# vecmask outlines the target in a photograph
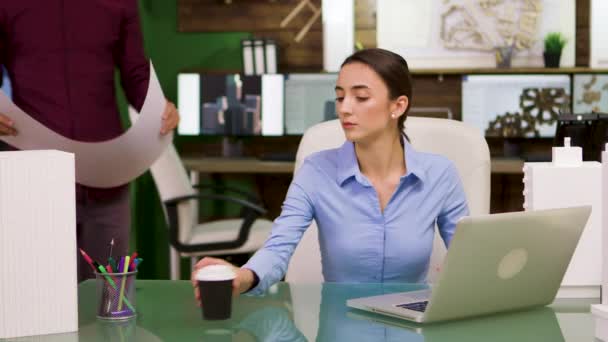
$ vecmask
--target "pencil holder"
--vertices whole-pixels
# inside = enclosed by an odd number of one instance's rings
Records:
[[[107,320],[123,320],[132,318],[136,316],[135,289],[135,284],[137,271],[122,273],[95,273],[97,288],[96,294],[97,298],[97,318]]]

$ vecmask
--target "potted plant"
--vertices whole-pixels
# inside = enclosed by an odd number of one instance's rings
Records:
[[[560,64],[561,53],[563,49],[567,42],[567,40],[561,33],[557,32],[550,32],[545,36],[544,41],[544,54],[543,52],[545,67],[552,67],[557,68]]]

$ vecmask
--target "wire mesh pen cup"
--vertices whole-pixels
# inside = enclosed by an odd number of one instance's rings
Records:
[[[135,286],[137,271],[122,273],[95,273],[96,276],[97,318],[107,320],[124,320],[132,318],[136,316],[136,306]]]

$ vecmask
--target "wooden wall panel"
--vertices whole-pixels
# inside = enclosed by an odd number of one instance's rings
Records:
[[[461,120],[462,116],[461,111],[461,75],[448,75],[440,77],[433,75],[414,75],[413,80],[413,93],[412,106],[417,107],[447,107],[451,109],[454,115],[454,119]]]
[[[255,31],[284,30],[280,26],[281,22],[300,1],[294,0],[271,1],[267,0],[235,0],[229,5],[217,0],[178,0],[178,32],[216,32],[237,31],[244,32]],[[308,20],[312,15],[312,11],[307,6],[294,17],[286,28],[291,29],[298,29],[305,25]],[[310,29],[317,30],[322,30],[322,25],[319,17]],[[312,0],[319,9],[321,5],[321,0]]]
[[[283,31],[263,31],[253,32],[256,37],[272,38],[278,43],[278,73],[299,72],[323,72],[323,39],[321,30],[309,31],[303,40],[295,43],[294,39],[298,32],[294,30],[287,30]]]
[[[491,190],[490,213],[498,213],[518,211],[522,211],[524,198],[523,193],[524,187],[522,181],[522,175],[492,174],[491,179]]]
[[[299,0],[284,0],[280,1],[258,0],[234,1],[229,5],[217,0],[178,0],[178,32],[224,32],[228,31],[251,32],[255,37],[266,38],[272,38],[276,41],[279,50],[278,67],[278,72],[296,72],[300,71],[319,72],[323,69],[322,61],[323,55],[322,21],[320,15],[313,23],[308,32],[301,41],[296,42],[295,37],[313,16],[313,12],[309,7],[305,7],[283,28],[279,25],[300,2]],[[321,0],[311,0],[320,10]]]
[[[577,66],[589,66],[590,58],[590,0],[576,0],[576,31],[575,37],[576,41],[575,64]]]

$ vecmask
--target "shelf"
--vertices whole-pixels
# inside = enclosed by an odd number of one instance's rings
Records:
[[[516,67],[518,68],[506,68],[502,69],[496,68],[471,68],[455,69],[457,68],[449,69],[411,69],[410,71],[412,75],[449,75],[472,74],[579,74],[602,73],[608,73],[608,69],[597,69],[586,67],[551,68]]]
[[[524,161],[520,159],[511,159],[495,158],[491,158],[491,172],[495,174],[523,174]]]
[[[265,161],[254,158],[239,158],[217,157],[186,157],[182,159],[186,170],[204,173],[249,173],[253,174],[264,173],[293,173],[295,162],[271,161]]]
[[[253,174],[266,173],[285,173],[289,174],[293,173],[295,162],[283,161],[265,161],[254,158],[233,158],[211,157],[186,157],[182,159],[186,170],[204,173],[249,173]],[[512,159],[492,158],[491,165],[491,172],[499,174],[522,174],[524,161],[520,159]]]
[[[415,76],[428,75],[453,75],[476,74],[608,74],[608,69],[597,69],[586,67],[553,68],[531,67],[518,67],[516,68],[462,68],[440,69],[410,69],[410,73]],[[209,69],[193,67],[180,70],[181,73],[233,74],[242,72],[240,69]],[[327,73],[322,71],[311,69],[301,69],[283,72],[283,74],[294,73]]]

